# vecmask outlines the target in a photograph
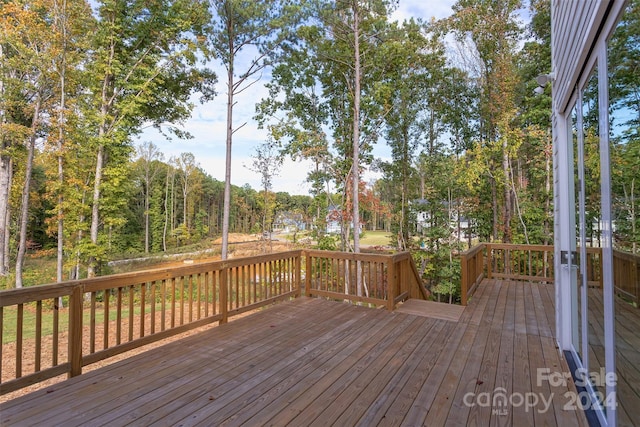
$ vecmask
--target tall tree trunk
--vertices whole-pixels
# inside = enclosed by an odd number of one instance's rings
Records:
[[[491,190],[492,202],[493,226],[492,231],[492,239],[494,242],[498,241],[499,230],[498,223],[498,204],[497,197],[496,180],[492,177],[490,177]]]
[[[8,219],[11,172],[11,159],[9,155],[5,154],[5,150],[8,145],[3,135],[0,138],[0,276],[6,275],[8,271],[8,245],[5,245],[5,241],[9,234]],[[6,120],[4,109],[0,109],[0,125],[4,124]],[[4,97],[4,81],[0,77],[0,96]],[[0,44],[0,61],[4,58],[3,44]]]
[[[56,19],[61,21],[59,25],[62,35],[62,44],[60,56],[59,82],[60,84],[60,102],[58,116],[57,166],[58,180],[57,215],[57,247],[56,270],[56,278],[57,282],[63,281],[64,249],[64,196],[63,192],[64,184],[64,162],[63,149],[65,145],[65,121],[66,93],[67,25],[67,1],[63,0],[60,6],[55,1],[56,9]],[[63,10],[57,10],[59,6]]]
[[[150,186],[149,180],[148,173],[145,178],[146,182],[145,188],[144,211],[144,216],[145,238],[145,253],[149,253],[149,245],[150,240],[149,236],[150,232],[150,216],[149,212],[150,206],[150,200],[149,191],[150,193],[149,184]]]
[[[221,258],[226,261],[228,255],[228,245],[231,197],[231,170],[232,148],[233,124],[233,100],[234,96],[233,55],[233,44],[230,42],[229,50],[231,59],[228,65],[227,102],[226,143],[225,172],[224,200],[223,213],[222,235]]]
[[[353,136],[353,159],[352,184],[353,222],[354,244],[354,253],[360,253],[360,239],[359,232],[360,228],[359,213],[359,180],[360,176],[359,171],[360,133],[360,108],[361,86],[361,67],[360,58],[359,27],[359,14],[357,3],[354,9],[354,99]],[[358,288],[361,292],[360,285],[358,282]]]
[[[34,108],[31,130],[31,134],[27,146],[27,163],[25,169],[25,175],[21,201],[20,225],[18,251],[17,253],[15,274],[16,272],[15,288],[23,288],[22,274],[24,262],[24,258],[26,253],[26,242],[28,223],[30,187],[35,147],[35,142],[37,135],[36,131],[39,121],[39,117],[41,102],[41,98],[38,94]]]
[[[504,177],[504,199],[503,222],[503,243],[510,243],[512,238],[511,233],[512,202],[511,199],[511,185],[509,161],[509,156],[507,148],[507,138],[503,137],[502,140],[502,165]]]
[[[163,251],[166,252],[167,250],[167,232],[169,221],[169,204],[168,206],[169,198],[169,179],[171,172],[168,168],[167,172],[165,186],[164,210],[164,219],[162,240],[163,244]]]
[[[104,155],[105,146],[101,144],[98,148],[96,159],[96,164],[94,180],[94,185],[92,203],[92,210],[90,230],[90,239],[93,244],[97,246],[98,242],[99,216],[99,209],[101,190],[101,182],[103,173]],[[96,271],[96,257],[92,254],[89,258],[87,270],[87,277],[91,278],[95,277]],[[104,136],[104,133],[101,129],[100,136]]]
[[[12,167],[10,155],[0,154],[0,251],[0,275],[5,275],[8,273],[9,257],[9,245],[5,243],[9,241],[9,223],[10,219],[9,210],[9,200],[11,184]],[[2,147],[4,152],[5,145],[3,140]]]

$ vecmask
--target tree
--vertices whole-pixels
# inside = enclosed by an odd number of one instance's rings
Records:
[[[159,151],[157,146],[150,142],[143,142],[138,148],[138,153],[143,182],[144,212],[144,241],[145,253],[149,253],[150,241],[150,202],[152,191],[152,182],[160,170],[158,162],[163,159],[163,154]]]
[[[58,53],[53,63],[54,72],[57,77],[58,85],[56,92],[57,102],[57,114],[53,116],[51,132],[51,139],[55,139],[55,146],[57,169],[57,185],[52,190],[56,193],[57,237],[57,259],[56,278],[58,282],[63,280],[65,233],[64,222],[65,212],[65,150],[67,150],[67,139],[71,132],[68,122],[76,120],[77,110],[75,98],[80,98],[81,79],[85,56],[83,53],[87,48],[94,21],[87,3],[83,1],[71,0],[54,0],[52,9],[54,42],[57,47]],[[68,94],[73,95],[69,101]]]
[[[2,133],[3,145],[2,156],[6,156],[5,149],[24,142],[27,152],[20,207],[18,249],[16,260],[16,287],[22,287],[22,270],[26,248],[27,225],[29,213],[29,202],[35,145],[42,122],[42,113],[49,98],[52,89],[48,77],[48,63],[56,54],[47,34],[50,28],[46,15],[46,4],[35,2],[31,4],[21,4],[13,1],[2,8],[3,36],[1,43],[10,47],[6,53],[3,46],[3,55],[7,55],[6,64],[9,68],[3,71],[8,78],[3,78],[2,90],[9,100],[8,111],[15,110],[14,114],[3,113],[2,119],[5,125]],[[8,195],[5,190],[9,191],[11,177],[7,176],[9,168],[3,159],[0,198],[0,217],[8,218]],[[5,221],[0,237],[5,239],[7,230]],[[14,127],[6,127],[9,121],[13,122]],[[3,249],[2,259],[6,257]]]
[[[234,127],[233,115],[234,97],[247,89],[258,81],[262,70],[268,67],[298,20],[301,8],[297,1],[253,0],[214,0],[213,5],[216,15],[211,35],[212,49],[227,70],[227,115],[224,206],[222,232],[222,259],[226,259],[228,254],[228,240],[231,199],[231,166],[233,134],[245,124]],[[241,72],[236,69],[238,59],[245,53],[246,65]]]
[[[511,224],[513,213],[513,206],[510,170],[510,154],[514,151],[506,134],[510,132],[515,125],[516,109],[515,98],[518,81],[515,67],[514,55],[519,36],[521,32],[514,14],[521,7],[520,0],[487,1],[483,0],[460,0],[453,6],[454,14],[448,21],[448,25],[456,34],[459,41],[467,42],[475,49],[479,63],[479,78],[481,82],[481,96],[479,105],[480,127],[480,136],[487,148],[493,152],[492,161],[501,165],[501,169],[491,167],[487,169],[492,189],[492,208],[494,212],[493,237],[497,240],[501,228],[502,242],[510,242],[512,238]],[[498,204],[497,193],[502,186],[502,220],[498,221]]]
[[[206,55],[207,51],[202,42],[210,17],[206,3],[199,0],[188,0],[177,2],[159,0],[151,2],[136,0],[125,1],[105,0],[98,7],[99,23],[95,39],[94,53],[91,70],[97,85],[93,87],[95,132],[92,140],[95,145],[96,157],[93,187],[90,237],[93,247],[97,246],[100,222],[101,198],[105,163],[113,149],[126,146],[130,135],[139,132],[143,123],[148,122],[159,128],[165,123],[178,123],[188,117],[191,107],[189,96],[196,90],[203,94],[203,99],[209,99],[215,94],[211,87],[215,80],[215,75],[206,69],[197,69],[198,51]],[[92,277],[95,273],[96,254],[89,257],[88,275]],[[187,135],[174,128],[174,132],[181,136]]]
[[[195,156],[191,153],[181,153],[179,157],[176,160],[176,165],[180,173],[179,177],[182,189],[183,205],[183,223],[187,231],[190,232],[192,228],[192,223],[191,219],[193,211],[193,207],[189,198],[195,187],[198,184],[197,179],[198,178],[197,171],[198,166],[195,160]]]
[[[640,252],[640,208],[638,204],[640,199],[640,77],[637,72],[640,61],[640,1],[634,0],[629,2],[620,22],[609,43],[610,96],[611,136],[611,146],[613,210],[616,225],[615,236],[616,247],[636,253]]]
[[[249,169],[260,174],[262,186],[263,198],[262,232],[271,232],[275,205],[275,194],[272,193],[272,180],[277,175],[283,161],[283,157],[274,152],[274,148],[268,141],[266,143],[256,148],[252,165]]]

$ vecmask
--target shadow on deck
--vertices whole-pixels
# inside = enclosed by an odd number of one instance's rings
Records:
[[[546,380],[542,372],[563,374],[570,371],[556,347],[552,332],[554,328],[553,285],[485,279],[456,321],[349,305],[317,298],[297,298],[138,355],[7,402],[0,406],[1,425],[152,425],[364,425],[562,425],[587,425],[583,412],[571,406],[576,390],[571,380],[561,385]]]

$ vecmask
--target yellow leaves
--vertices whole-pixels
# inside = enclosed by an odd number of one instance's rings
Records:
[[[44,6],[42,2],[36,2],[24,3],[14,1],[4,4],[0,10],[0,20],[2,27],[3,36],[9,41],[18,39],[35,41],[38,40],[43,41],[48,38],[47,25],[40,12]]]
[[[30,127],[15,123],[2,123],[0,126],[0,139],[2,140],[14,142],[21,142],[27,139],[31,134],[32,130]],[[6,144],[10,146],[14,144]]]

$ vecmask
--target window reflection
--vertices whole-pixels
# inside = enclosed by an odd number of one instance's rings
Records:
[[[638,307],[640,294],[640,88],[640,0],[633,0],[628,3],[627,8],[608,44],[610,150],[611,162],[611,186],[613,241],[613,265],[615,294],[616,367],[617,373],[618,419],[620,425],[635,425],[640,419],[640,408],[637,403],[640,399],[640,311]]]

